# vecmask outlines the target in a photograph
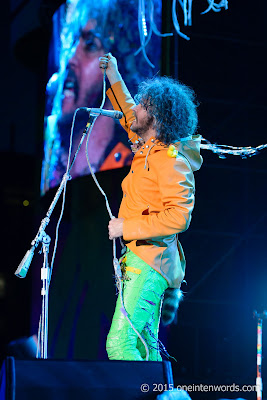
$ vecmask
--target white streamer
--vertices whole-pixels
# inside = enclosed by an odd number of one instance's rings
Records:
[[[207,139],[203,138],[202,139],[205,143],[200,143],[200,148],[211,151],[214,153],[219,155],[219,158],[226,158],[226,154],[231,155],[240,156],[244,158],[250,157],[258,154],[258,152],[266,148],[267,148],[267,144],[260,145],[256,147],[250,147],[252,146],[244,147],[238,147],[227,145],[211,144]]]

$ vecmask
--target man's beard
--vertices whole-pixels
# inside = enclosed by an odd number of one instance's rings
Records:
[[[148,130],[152,127],[153,127],[154,119],[154,117],[152,116],[148,116],[146,120],[144,122],[142,126],[131,127],[131,130],[139,136],[141,137],[145,136]]]

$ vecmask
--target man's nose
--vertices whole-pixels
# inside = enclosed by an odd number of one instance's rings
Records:
[[[132,108],[132,110],[136,111],[138,109],[139,105],[138,103],[136,106],[135,104]]]
[[[69,60],[69,65],[72,67],[74,67],[78,65],[82,51],[82,44],[80,40],[76,48],[74,53],[70,59]]]

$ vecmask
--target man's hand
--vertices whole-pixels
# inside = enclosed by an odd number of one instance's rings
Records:
[[[122,218],[115,218],[111,220],[110,221],[108,226],[109,234],[109,239],[111,240],[118,237],[122,237],[123,235],[123,223],[124,219]]]
[[[113,57],[111,53],[109,53],[99,58],[99,66],[102,70],[104,74],[105,69],[106,70],[106,74],[108,78],[111,85],[121,80],[122,80],[122,78],[118,70],[117,61],[115,57]]]

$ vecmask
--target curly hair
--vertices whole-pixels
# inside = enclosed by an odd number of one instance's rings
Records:
[[[198,120],[197,111],[197,105],[195,101],[195,93],[190,87],[169,77],[155,77],[139,84],[137,95],[135,97],[135,101],[145,107],[150,115],[154,117],[154,124],[157,134],[157,139],[167,145],[175,142],[194,134],[197,129]]]

